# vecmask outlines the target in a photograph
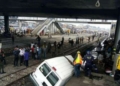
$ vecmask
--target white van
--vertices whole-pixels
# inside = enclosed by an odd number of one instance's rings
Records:
[[[70,78],[73,74],[74,72],[74,68],[72,64],[71,65],[70,61],[73,62],[73,57],[70,55],[66,55],[68,56],[62,56],[49,59],[46,60],[39,65],[36,69],[36,71],[31,74],[30,73],[30,77],[36,86],[64,86],[66,83]]]

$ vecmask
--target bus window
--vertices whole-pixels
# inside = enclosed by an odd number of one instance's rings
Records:
[[[52,71],[47,77],[47,79],[51,84],[53,86],[57,83],[59,79],[58,78]]]
[[[44,76],[48,76],[46,75],[52,70],[45,64],[43,64],[39,69],[43,74]]]

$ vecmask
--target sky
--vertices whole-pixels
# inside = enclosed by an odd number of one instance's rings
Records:
[[[77,26],[80,25],[88,25],[98,27],[102,28],[109,29],[111,28],[111,24],[91,24],[79,23],[80,24],[76,23],[69,23],[67,24],[72,24]]]
[[[111,28],[111,24],[85,24],[88,25],[98,27],[102,28],[109,29]]]

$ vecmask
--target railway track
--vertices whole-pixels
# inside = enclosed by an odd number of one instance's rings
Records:
[[[28,79],[29,74],[33,72],[34,69],[35,71],[35,68],[43,61],[39,62],[38,62],[32,65],[27,68],[24,68],[11,74],[5,76],[0,78],[0,84],[1,82],[0,86],[34,86],[31,82],[30,80],[29,82],[29,77]],[[81,50],[83,52],[86,48],[91,47],[89,46],[95,42],[90,42],[92,43],[86,43],[82,45],[76,46],[73,47],[66,50],[62,52],[57,54],[57,56],[59,56],[71,54],[71,55],[76,54],[74,53],[78,50]]]

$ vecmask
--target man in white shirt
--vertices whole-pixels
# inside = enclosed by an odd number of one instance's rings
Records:
[[[33,48],[34,43],[32,41],[31,45],[31,48]]]
[[[25,49],[21,47],[20,50],[20,54],[19,52],[20,58],[20,66],[21,66],[24,60],[24,57]]]

